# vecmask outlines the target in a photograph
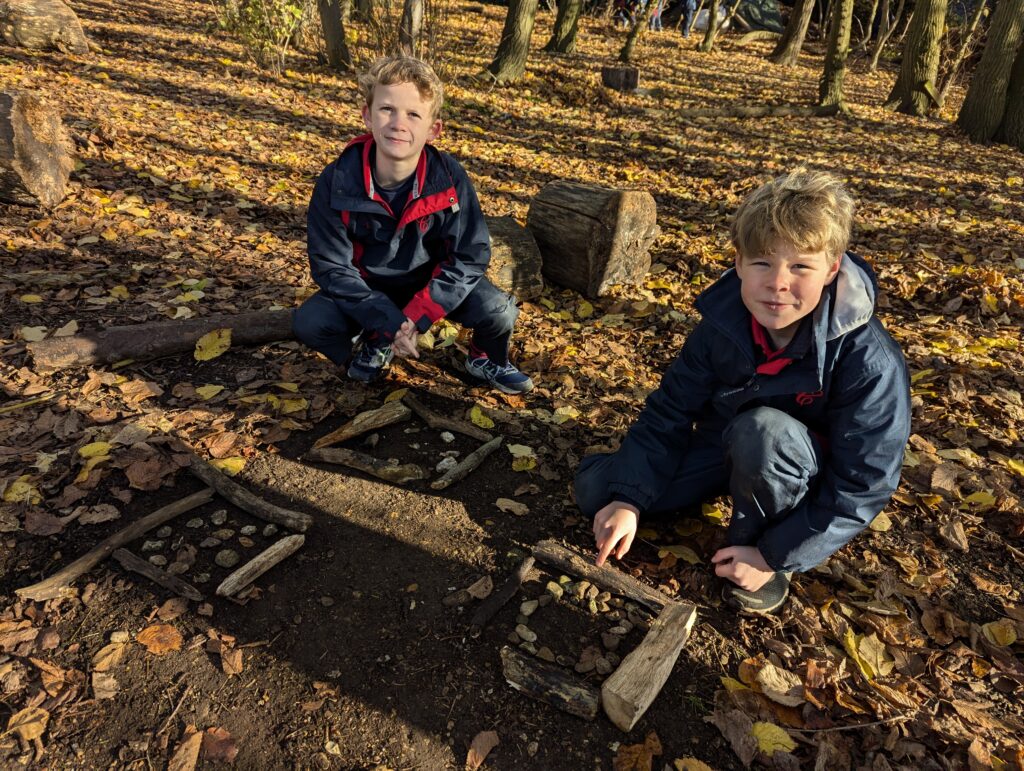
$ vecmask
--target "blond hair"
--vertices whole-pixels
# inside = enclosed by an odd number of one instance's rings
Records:
[[[379,85],[387,86],[408,83],[412,83],[417,89],[422,99],[431,102],[431,120],[438,119],[443,104],[444,94],[443,84],[429,64],[415,57],[399,55],[377,59],[367,71],[358,77],[358,85],[367,107],[372,107],[375,88]]]
[[[731,240],[741,259],[771,253],[780,244],[788,244],[800,252],[824,252],[832,265],[842,254],[849,243],[855,206],[852,197],[838,178],[829,173],[809,170],[801,167],[766,183],[746,197],[738,209],[730,227]]]

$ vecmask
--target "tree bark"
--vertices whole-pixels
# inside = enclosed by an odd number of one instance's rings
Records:
[[[907,38],[904,47],[900,73],[886,101],[886,107],[910,115],[923,116],[939,105],[936,84],[939,64],[940,46],[945,27],[945,20],[948,8],[948,0],[917,0]]]
[[[988,39],[980,61],[975,71],[956,122],[973,141],[980,142],[991,140],[1000,128],[1006,109],[1010,77],[1021,41],[1024,24],[1024,0],[1002,0],[996,7],[988,35]]]
[[[560,0],[557,9],[557,14],[551,38],[542,50],[553,53],[572,53],[576,51],[579,18],[583,8],[583,0]]]
[[[781,38],[768,58],[776,64],[787,67],[796,65],[810,22],[812,12],[814,8],[814,0],[796,0],[786,27]]]
[[[541,255],[533,234],[510,216],[496,217],[485,217],[491,244],[491,258],[486,275],[498,288],[523,300],[533,300],[543,292],[543,283],[541,271]]]
[[[403,54],[410,56],[419,56],[419,42],[422,31],[424,8],[424,0],[404,0],[403,11],[399,27],[399,47]]]
[[[883,7],[883,10],[885,22],[884,26],[885,30],[883,34],[881,26],[868,68],[870,72],[875,72],[882,52],[885,46],[892,35],[903,12],[905,0],[899,0],[893,21],[890,25],[888,21],[887,7]]]
[[[973,49],[977,30],[981,19],[987,6],[986,2],[978,0],[974,13],[966,29],[962,31],[960,44],[944,75],[938,98],[940,105],[944,104],[946,96],[950,87],[955,80],[960,67],[970,51]]]
[[[618,61],[624,64],[629,64],[632,60],[635,49],[643,32],[647,27],[648,21],[653,10],[652,6],[657,3],[657,0],[649,0],[648,6],[643,9],[637,9],[633,24],[621,49],[618,56]]]
[[[494,59],[485,71],[497,84],[509,84],[519,81],[525,73],[525,68],[539,0],[510,0],[500,43]]]
[[[325,42],[327,59],[330,66],[337,70],[348,70],[352,68],[352,61],[345,37],[345,10],[351,8],[351,3],[347,0],[317,0],[318,9]]]
[[[80,22],[71,8],[60,0],[6,0],[0,3],[0,36],[8,45],[32,49],[53,49],[78,54],[88,53],[89,45]]]
[[[711,0],[709,8],[709,13],[708,22],[704,37],[699,47],[700,52],[708,53],[712,51],[715,39],[718,33],[719,19],[718,17],[720,4],[719,0]]]
[[[72,144],[62,123],[59,112],[36,95],[25,90],[0,91],[0,201],[31,206],[54,207],[64,199],[68,180],[73,167]]]
[[[824,106],[836,105],[844,110],[844,84],[846,68],[846,60],[849,52],[854,0],[836,0],[833,4],[833,9],[823,74],[819,86],[819,105]]]
[[[1011,75],[1010,82],[1007,93],[1006,108],[1001,126],[997,136],[1000,140],[1019,149],[1024,151],[1024,44],[1019,49]]]
[[[860,49],[865,50],[870,42],[872,35],[874,24],[879,8],[879,0],[873,0],[866,27],[863,31],[863,35],[860,44]]]

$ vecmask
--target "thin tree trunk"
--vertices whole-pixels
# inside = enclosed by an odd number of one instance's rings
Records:
[[[988,141],[994,137],[1002,122],[1006,109],[1006,102],[1011,73],[1021,41],[1024,22],[1024,0],[1002,0],[996,7],[989,31],[986,45],[969,87],[956,122],[974,142]]]
[[[343,19],[343,4],[351,5],[343,0],[317,0],[317,4],[324,36],[326,48],[326,53],[329,65],[336,70],[348,70],[352,68],[352,60],[345,38],[345,31]]]
[[[806,36],[814,6],[814,0],[796,0],[784,32],[770,56],[770,60],[779,65],[788,67],[796,64]]]
[[[554,53],[573,53],[576,48],[579,18],[583,8],[583,0],[562,0],[558,3],[556,19],[551,38],[545,46],[543,50]]]
[[[403,11],[399,27],[399,47],[402,53],[409,56],[419,56],[419,42],[422,31],[424,8],[424,0],[404,0]]]
[[[827,40],[830,34],[833,17],[833,0],[827,0],[823,9],[823,14],[820,26],[821,30],[821,37],[826,40]]]
[[[969,53],[974,47],[976,33],[987,4],[984,0],[978,0],[974,13],[966,29],[962,31],[962,36],[959,47],[944,76],[942,84],[939,90],[939,103],[944,105],[946,96],[950,87],[955,80],[961,65]]]
[[[944,31],[948,0],[917,0],[908,34],[904,48],[900,73],[885,104],[886,108],[895,110],[910,115],[923,116],[939,104],[936,83],[939,64],[940,44]]]
[[[643,32],[647,27],[650,18],[653,13],[653,7],[657,2],[657,0],[649,0],[648,5],[643,9],[643,13],[638,11],[635,15],[634,22],[618,56],[618,61],[627,64],[631,62],[637,44]]]
[[[891,0],[882,0],[881,4],[880,17],[878,23],[878,32],[874,39],[879,39],[887,36],[891,27],[890,20]]]
[[[524,74],[529,51],[529,46],[538,6],[538,0],[510,0],[500,43],[495,58],[485,70],[497,84],[507,84],[517,82]]]
[[[1011,76],[1007,93],[1006,108],[1002,124],[998,133],[1000,140],[1019,149],[1024,151],[1024,44],[1018,52]]]
[[[905,0],[898,0],[897,10],[892,25],[886,21],[886,31],[883,35],[881,30],[876,42],[869,66],[869,71],[872,72],[876,71],[881,54],[885,46],[895,30],[904,8]]]
[[[844,84],[846,68],[846,60],[849,52],[854,0],[837,0],[833,4],[833,11],[823,72],[819,85],[819,106],[838,106],[844,110]]]
[[[699,47],[699,51],[707,53],[712,51],[715,39],[717,35],[719,23],[718,15],[720,3],[719,0],[711,0],[709,8],[709,14],[707,26],[704,38]]]
[[[861,50],[865,50],[870,42],[873,32],[874,23],[876,18],[879,7],[879,0],[873,0],[867,24],[861,41],[859,46]]]

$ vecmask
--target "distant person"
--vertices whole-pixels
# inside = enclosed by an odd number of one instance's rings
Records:
[[[691,28],[693,24],[693,19],[697,6],[696,0],[683,0],[682,6],[683,10],[682,21],[682,37],[687,38],[690,36]]]
[[[762,185],[742,202],[730,227],[736,264],[696,300],[702,317],[616,453],[585,457],[576,477],[576,499],[582,511],[593,519],[599,566],[610,554],[621,560],[634,541],[639,517],[654,513],[674,513],[725,493],[732,495],[733,511],[724,547],[711,556],[727,603],[742,610],[762,614],[776,612],[788,597],[791,574],[818,566],[864,529],[888,502],[898,484],[911,415],[908,373],[902,352],[873,313],[878,289],[874,274],[862,259],[847,251],[854,203],[840,182],[831,175],[799,169]]]
[[[354,138],[317,179],[308,210],[307,238],[312,277],[321,288],[296,311],[293,324],[297,338],[346,368],[349,378],[367,383],[380,377],[395,355],[418,358],[417,338],[443,317],[474,330],[465,367],[471,376],[509,394],[531,391],[533,382],[508,360],[508,349],[518,311],[513,298],[496,288],[484,275],[491,255],[487,228],[473,186],[460,163],[429,144],[441,134],[442,83],[429,65],[413,57],[396,56],[376,61],[358,80],[363,97],[362,116],[369,133]],[[360,341],[353,357],[353,337]]]
[[[654,7],[652,8],[649,23],[649,29],[653,31],[663,31],[662,19],[662,15],[664,8],[664,0],[647,0],[654,3]]]

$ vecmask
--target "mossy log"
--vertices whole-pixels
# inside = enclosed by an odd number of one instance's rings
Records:
[[[0,0],[0,37],[8,45],[31,49],[56,50],[83,55],[89,51],[89,44],[79,19],[68,5],[60,0]]]

